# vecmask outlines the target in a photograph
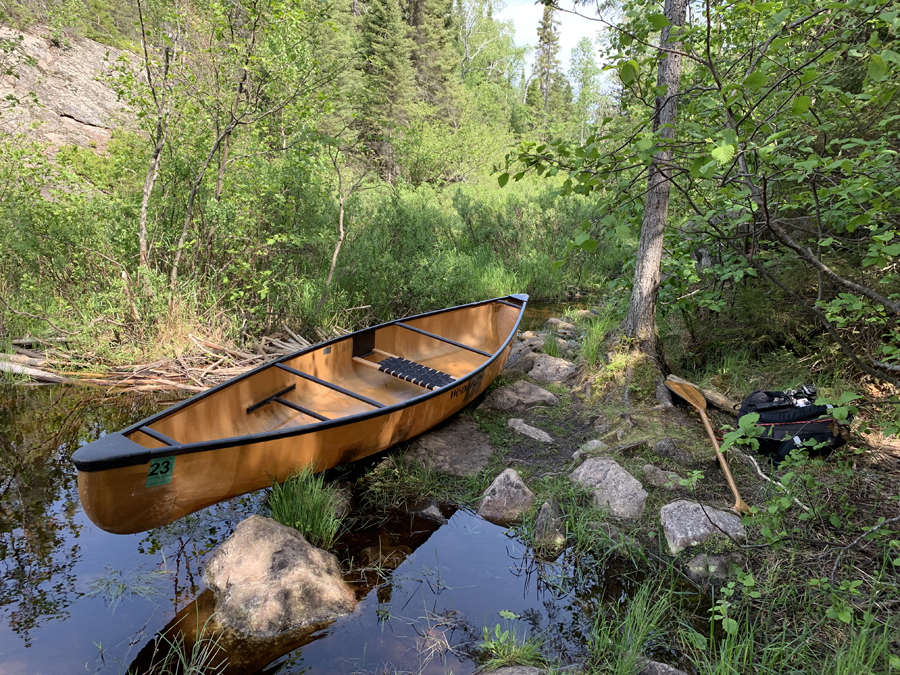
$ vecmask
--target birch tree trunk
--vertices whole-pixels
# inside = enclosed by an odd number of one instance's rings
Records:
[[[665,140],[674,138],[677,101],[682,63],[681,55],[669,51],[659,63],[658,85],[665,87],[665,94],[656,98],[653,126],[664,147],[654,157],[649,169],[644,212],[632,293],[627,316],[623,324],[623,331],[626,337],[634,339],[642,351],[655,358],[658,354],[656,312],[661,262],[670,191],[670,167],[673,150],[665,145]],[[684,26],[687,0],[666,0],[664,13],[672,26]],[[661,31],[660,50],[681,50],[681,43],[670,41],[671,25]]]

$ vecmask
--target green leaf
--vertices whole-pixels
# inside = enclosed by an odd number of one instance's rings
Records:
[[[819,242],[820,246],[827,247],[831,245],[834,241],[834,239],[829,237],[829,238],[824,239]]]
[[[636,61],[632,60],[621,65],[619,69],[619,75],[624,85],[629,86],[636,80],[637,74],[637,65]]]
[[[743,84],[744,88],[752,90],[757,90],[763,86],[766,82],[767,78],[764,72],[757,70],[752,73],[746,78],[744,80]]]
[[[598,245],[598,241],[595,239],[587,239],[579,245],[581,249],[588,253],[593,253],[597,251]]]
[[[736,151],[734,145],[728,144],[714,147],[711,152],[712,157],[721,165],[725,164],[731,161],[735,155]]]
[[[709,157],[698,157],[692,162],[690,166],[689,171],[691,178],[695,179],[701,176],[703,168],[707,164],[711,161]]]
[[[507,183],[509,179],[510,178],[509,173],[502,173],[498,178],[498,184],[500,188],[503,188]]]
[[[649,22],[654,30],[658,31],[672,24],[663,14],[652,14],[647,17]]]
[[[812,102],[811,97],[803,95],[795,97],[792,109],[793,114],[798,115],[806,113],[810,107]]]
[[[888,69],[886,62],[880,55],[873,54],[868,65],[867,74],[869,78],[875,81],[881,81],[886,78]]]
[[[738,630],[738,624],[736,620],[729,618],[722,618],[722,628],[730,635],[735,635]]]

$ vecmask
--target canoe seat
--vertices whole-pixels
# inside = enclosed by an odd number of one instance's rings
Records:
[[[437,389],[452,383],[456,380],[450,375],[441,371],[433,369],[412,361],[396,356],[391,356],[377,363],[378,369],[383,372],[428,389]]]

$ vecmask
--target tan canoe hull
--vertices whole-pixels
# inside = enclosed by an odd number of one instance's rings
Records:
[[[504,368],[525,303],[517,310],[510,303],[489,307],[493,326],[507,332],[505,336],[494,330],[497,349],[485,357],[477,357],[484,363],[471,371],[452,384],[423,395],[410,396],[383,409],[360,414],[354,407],[345,419],[330,417],[331,423],[322,423],[287,409],[296,419],[282,422],[283,408],[273,403],[266,406],[272,424],[281,428],[281,435],[270,437],[263,434],[226,438],[211,449],[182,451],[178,445],[170,448],[136,430],[140,424],[101,440],[147,454],[147,447],[153,452],[153,459],[170,458],[174,464],[168,484],[152,485],[147,476],[151,470],[150,456],[142,462],[98,470],[78,470],[79,493],[84,511],[95,524],[107,531],[120,534],[135,533],[163,525],[218,502],[272,485],[272,481],[283,481],[295,470],[308,466],[320,471],[369,456],[422,433],[458,411],[482,393]],[[260,397],[251,377],[220,395],[240,399],[221,404],[243,423],[259,414],[245,412],[247,401]],[[151,417],[152,429],[181,438],[197,431],[190,428],[187,412]],[[391,378],[380,390],[371,387],[366,393],[392,403],[391,396],[404,397],[407,391],[393,392],[396,378]],[[308,407],[326,408],[336,405],[328,391],[301,401]],[[358,368],[363,378],[387,377],[376,369]],[[204,421],[216,404],[211,395],[201,405],[208,411],[200,416]],[[441,347],[439,357],[450,371],[452,355]],[[285,383],[278,378],[265,388],[268,395]],[[488,316],[488,310],[481,308],[470,316]],[[418,322],[438,331],[436,321]],[[220,424],[230,429],[235,422],[227,419]],[[241,399],[235,392],[250,391]],[[400,382],[418,392],[423,389]],[[316,345],[305,353],[323,349]],[[303,362],[300,357],[286,363]],[[320,368],[319,375],[329,374]],[[336,346],[332,353],[342,352]]]

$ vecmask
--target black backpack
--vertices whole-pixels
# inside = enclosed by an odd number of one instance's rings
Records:
[[[804,444],[809,438],[826,445],[810,454],[827,455],[846,443],[840,432],[840,425],[829,413],[831,405],[815,405],[816,388],[806,385],[795,391],[774,392],[770,391],[755,391],[744,399],[740,405],[738,419],[750,413],[759,413],[757,425],[765,429],[758,438],[760,453],[770,457],[776,465],[786,458],[794,447],[804,447],[809,450]]]

